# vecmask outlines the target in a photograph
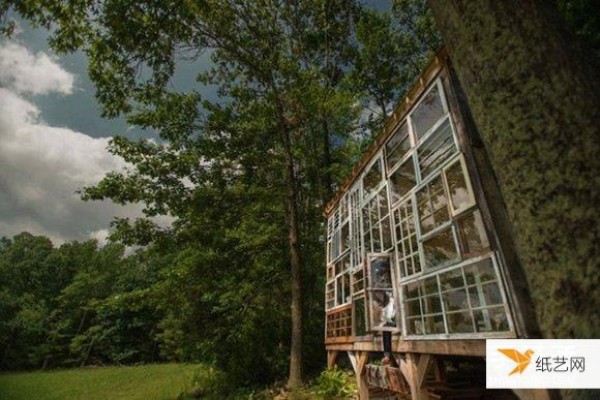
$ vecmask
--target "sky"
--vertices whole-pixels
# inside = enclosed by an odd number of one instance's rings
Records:
[[[130,138],[157,137],[134,126],[128,126],[123,118],[109,120],[101,117],[101,110],[94,97],[94,87],[87,75],[87,58],[81,53],[57,56],[47,47],[48,31],[41,29],[33,29],[24,21],[17,19],[18,26],[17,33],[10,39],[0,38],[0,236],[11,237],[23,231],[48,237],[57,245],[74,240],[97,239],[101,244],[105,243],[112,217],[141,217],[141,207],[137,205],[120,206],[108,201],[83,202],[76,191],[98,183],[107,172],[125,168],[124,162],[106,151],[109,140],[113,135],[122,135]],[[177,90],[198,89],[207,100],[217,100],[216,87],[200,87],[195,78],[198,73],[210,66],[209,57],[205,55],[198,60],[179,63],[171,84]],[[366,2],[369,6],[380,9],[389,8],[389,1],[371,0]],[[164,218],[156,222],[168,224],[170,218]]]
[[[126,123],[123,119],[108,120],[102,118],[100,109],[94,97],[94,88],[87,76],[87,58],[81,53],[57,56],[47,47],[48,31],[32,28],[20,20],[18,32],[10,39],[0,39],[0,236],[11,237],[24,231],[49,237],[57,245],[68,241],[96,239],[101,243],[105,242],[110,222],[114,216],[134,218],[141,215],[141,207],[136,205],[118,206],[109,201],[83,202],[75,191],[98,182],[107,172],[124,168],[124,162],[106,151],[110,137],[118,134],[133,138],[148,137],[152,135]],[[172,83],[178,90],[196,86],[195,77],[199,69],[205,68],[208,63],[206,58],[193,63],[180,64]],[[213,89],[206,87],[203,94],[209,98],[216,96]]]

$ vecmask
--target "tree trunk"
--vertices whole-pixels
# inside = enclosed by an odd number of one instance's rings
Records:
[[[296,180],[293,159],[290,146],[286,146],[285,153],[286,153],[287,183],[288,225],[288,234],[290,258],[292,293],[291,314],[291,338],[290,365],[288,383],[288,388],[293,389],[299,387],[302,382],[302,352],[303,342],[302,319],[302,281],[299,240],[298,233],[298,215],[296,185]],[[289,145],[289,133],[287,133],[288,139]]]
[[[296,389],[302,384],[303,342],[302,313],[303,314],[302,272],[298,222],[298,189],[292,145],[291,131],[285,122],[283,105],[280,100],[276,100],[280,134],[283,148],[286,172],[287,206],[288,242],[290,259],[292,299],[291,304],[291,341],[289,375],[287,385],[289,389]]]
[[[597,73],[578,50],[552,2],[513,0],[428,0],[466,95],[477,128],[483,139],[506,206],[517,249],[530,289],[541,334],[548,338],[600,338],[600,266],[600,179],[599,84]]]

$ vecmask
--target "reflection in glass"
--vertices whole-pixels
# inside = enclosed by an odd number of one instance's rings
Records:
[[[381,159],[377,159],[377,160],[370,168],[365,175],[363,179],[363,188],[365,197],[374,192],[375,189],[383,179],[381,164]]]
[[[370,292],[370,307],[369,311],[372,325],[371,324],[372,329],[391,328],[396,328],[396,314],[394,300],[391,290],[374,290]]]
[[[502,299],[498,284],[497,282],[490,282],[482,285],[474,286],[469,288],[469,294],[471,301],[472,307],[477,307],[502,304]]]
[[[493,263],[491,257],[486,259],[478,262],[465,267],[464,268],[466,280],[468,285],[478,284],[479,285],[484,282],[488,282],[496,279],[496,274],[494,270]]]
[[[506,331],[509,330],[508,320],[503,306],[484,309],[474,310],[473,313],[477,332]]]
[[[437,315],[424,316],[425,324],[425,334],[436,334],[445,333],[445,329],[444,322],[442,313]]]
[[[390,257],[375,257],[370,260],[370,289],[388,289],[392,288],[392,283],[390,261]]]
[[[463,245],[465,255],[469,256],[481,253],[487,251],[490,247],[489,242],[480,212],[477,209],[476,211],[459,220],[459,230]]]
[[[440,94],[437,84],[427,93],[423,99],[410,116],[414,133],[419,140],[444,114],[444,111]]]
[[[411,146],[408,131],[408,126],[404,123],[398,130],[398,131],[393,134],[390,139],[386,144],[386,158],[388,169],[390,169],[398,163],[406,153],[410,150]]]
[[[470,333],[474,332],[473,319],[470,311],[465,311],[461,312],[448,313],[447,316],[448,328],[450,333]]]
[[[362,336],[366,335],[367,331],[366,320],[366,314],[365,301],[364,297],[354,299],[354,315],[353,319],[354,323],[354,334],[357,336]]]
[[[390,177],[389,180],[392,204],[399,200],[403,196],[413,189],[416,184],[416,177],[412,158],[408,158]]]
[[[450,215],[448,209],[448,203],[441,175],[439,175],[417,192],[417,204],[418,214],[420,218],[420,223],[423,234],[442,224],[450,219]]]
[[[462,169],[462,164],[459,160],[445,170],[446,178],[448,186],[451,203],[454,210],[459,210],[468,207],[474,203],[473,196],[467,184],[465,174],[467,172]]]
[[[442,295],[444,299],[444,304],[446,311],[468,310],[469,306],[466,289],[460,289],[447,292]]]
[[[421,178],[424,179],[439,166],[451,157],[457,150],[452,134],[449,120],[447,120],[438,127],[431,137],[430,137],[417,150],[418,163],[421,173]]]
[[[423,241],[423,250],[425,258],[425,268],[431,268],[448,264],[458,259],[458,254],[451,227],[449,227],[437,233],[431,237]]]

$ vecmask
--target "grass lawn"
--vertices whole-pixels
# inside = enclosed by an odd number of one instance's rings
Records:
[[[83,399],[87,400],[124,399],[176,399],[181,393],[191,393],[194,388],[194,378],[200,374],[204,375],[208,372],[208,368],[198,364],[156,364],[126,367],[108,367],[86,368],[45,372],[15,373],[0,374],[0,400],[60,400]]]

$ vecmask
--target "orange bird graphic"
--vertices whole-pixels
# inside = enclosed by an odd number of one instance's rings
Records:
[[[531,362],[531,356],[535,353],[531,349],[526,350],[524,354],[515,349],[498,349],[499,353],[500,352],[515,362],[518,365],[510,372],[509,376],[517,372],[522,373]]]

